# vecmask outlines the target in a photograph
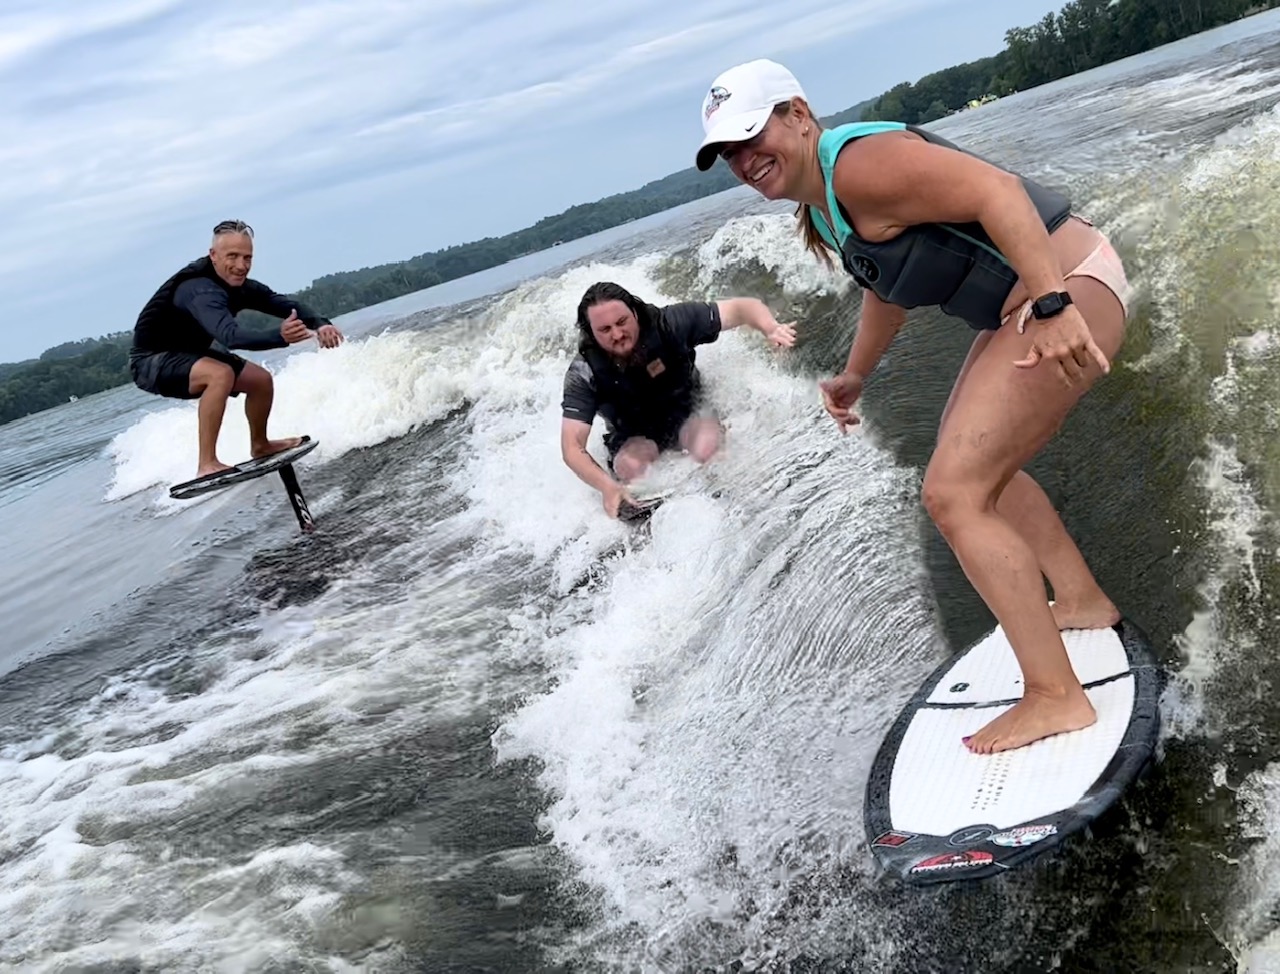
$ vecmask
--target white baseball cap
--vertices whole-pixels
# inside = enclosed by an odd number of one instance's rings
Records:
[[[799,83],[792,73],[780,64],[768,59],[757,59],[733,67],[721,73],[713,82],[702,103],[702,118],[704,137],[696,156],[697,169],[704,171],[713,166],[720,144],[743,141],[759,134],[776,105],[789,101],[794,97],[806,98]]]

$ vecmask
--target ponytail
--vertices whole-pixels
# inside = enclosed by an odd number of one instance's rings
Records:
[[[802,238],[805,248],[829,267],[833,267],[832,253],[835,253],[825,238],[819,233],[812,217],[812,206],[802,202],[796,209],[797,231]],[[821,122],[812,111],[807,102],[803,102],[805,112],[817,132],[821,132]],[[783,116],[791,111],[792,103],[788,101],[774,106],[773,114]]]
[[[835,266],[832,257],[833,251],[831,246],[818,230],[813,220],[811,204],[803,203],[798,205],[796,212],[797,220],[797,230],[803,240],[804,247],[830,268]]]

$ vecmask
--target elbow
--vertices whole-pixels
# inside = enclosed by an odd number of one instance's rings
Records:
[[[1028,206],[1035,208],[1021,178],[1015,174],[1001,170],[993,174],[989,189],[985,196],[985,205],[979,221],[984,225],[988,225],[992,219],[999,221],[1013,209],[1019,209]]]
[[[859,323],[876,330],[883,330],[895,335],[907,322],[907,311],[902,306],[885,301],[869,289],[864,289],[862,310]]]
[[[575,454],[582,452],[582,448],[574,440],[567,438],[562,438],[561,443],[561,455],[563,463],[571,468],[573,465],[572,460]]]
[[[1027,196],[1022,178],[1010,171],[1000,170],[996,175],[997,183],[1004,192],[1011,193],[1021,196]]]
[[[760,328],[771,316],[768,306],[761,300],[753,297],[737,297],[724,302],[721,309],[721,327],[728,329],[737,328],[743,326]]]

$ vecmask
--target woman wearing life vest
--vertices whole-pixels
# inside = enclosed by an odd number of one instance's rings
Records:
[[[843,372],[820,383],[825,408],[843,431],[859,421],[854,410],[865,380],[906,320],[905,309],[934,305],[978,331],[946,406],[923,486],[923,503],[974,587],[992,611],[1015,652],[1025,680],[1022,700],[964,741],[974,753],[993,753],[1092,725],[1097,717],[1068,660],[1060,629],[1111,627],[1121,615],[1098,585],[1043,490],[1022,469],[1049,441],[1077,401],[1103,373],[1123,341],[1129,289],[1120,259],[1103,234],[1071,210],[1070,200],[915,127],[892,122],[854,123],[824,131],[793,74],[774,61],[758,60],[735,66],[717,77],[702,102],[704,137],[696,158],[702,171],[722,157],[738,179],[770,200],[794,200],[805,245],[824,261],[838,260],[863,288],[860,322]],[[1046,600],[1042,572],[1053,586],[1055,603]]]

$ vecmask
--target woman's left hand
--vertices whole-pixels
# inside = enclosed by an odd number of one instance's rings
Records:
[[[1031,318],[1026,323],[1026,330],[1034,336],[1026,356],[1013,364],[1020,368],[1032,368],[1046,360],[1051,368],[1056,364],[1067,384],[1071,385],[1083,379],[1085,370],[1094,361],[1104,374],[1109,373],[1110,365],[1105,355],[1094,341],[1085,320],[1075,305],[1067,305],[1060,314],[1046,320]]]

